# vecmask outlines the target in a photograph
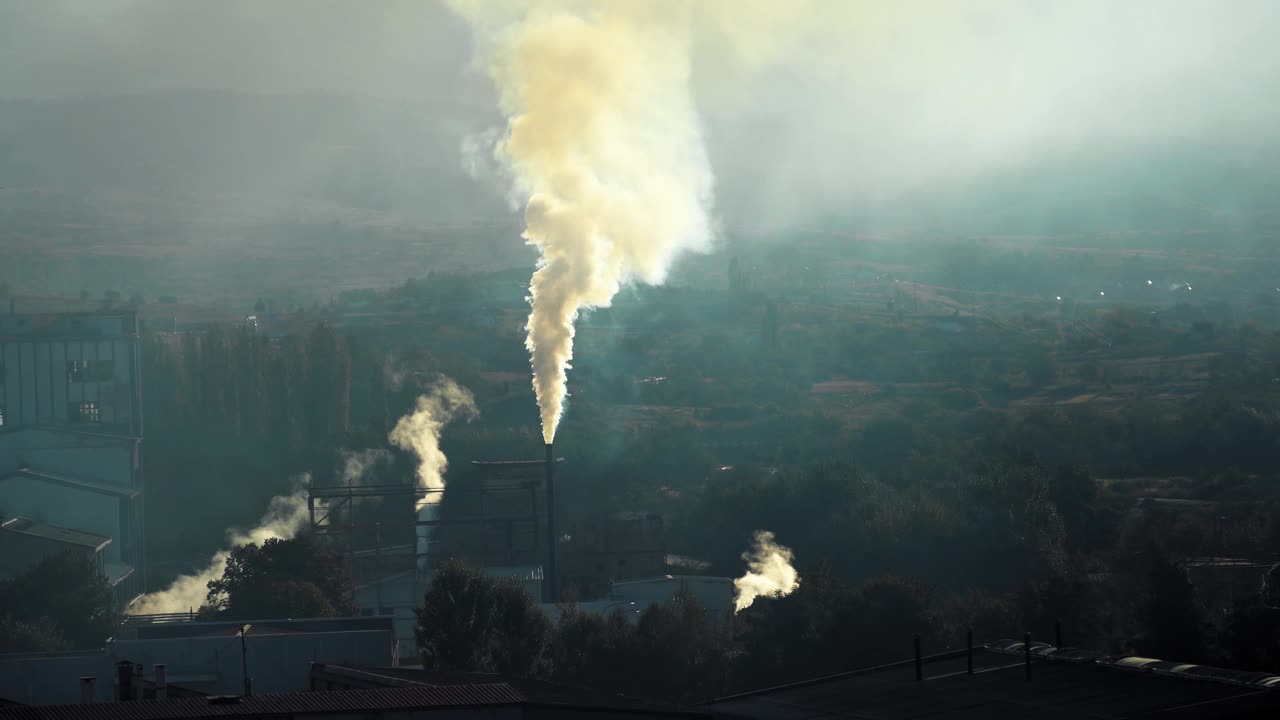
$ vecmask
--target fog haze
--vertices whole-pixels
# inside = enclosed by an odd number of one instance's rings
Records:
[[[1277,110],[1274,94],[1280,63],[1267,32],[1280,18],[1280,7],[1265,1],[1008,2],[1001,0],[921,2],[755,3],[736,13],[692,13],[694,86],[717,184],[716,214],[728,230],[830,227],[871,231],[946,225],[955,231],[1042,231],[1053,214],[1125,219],[1129,202],[1207,205],[1228,224],[1255,220],[1270,205]],[[502,126],[493,89],[473,61],[468,26],[442,3],[393,0],[378,3],[115,0],[5,0],[0,15],[0,182],[18,187],[84,191],[95,201],[109,195],[132,210],[185,222],[303,219],[436,223],[512,223],[506,185],[491,174],[464,171],[463,145]],[[656,1],[647,7],[658,15],[712,7]]]

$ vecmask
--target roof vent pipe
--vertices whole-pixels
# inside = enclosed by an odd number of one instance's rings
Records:
[[[121,702],[126,702],[132,700],[133,669],[132,664],[128,661],[121,661],[117,663],[117,700]]]

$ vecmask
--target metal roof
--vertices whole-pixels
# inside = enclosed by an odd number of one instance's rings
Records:
[[[317,680],[331,680],[359,684],[385,686],[426,686],[430,687],[463,686],[476,683],[501,683],[512,688],[522,696],[524,704],[551,707],[625,711],[669,715],[705,717],[709,714],[703,709],[672,704],[595,689],[577,687],[541,680],[494,674],[425,670],[419,667],[394,667],[390,668],[328,665],[312,664],[312,677]]]
[[[413,710],[431,708],[478,706],[489,707],[524,703],[525,698],[506,683],[424,686],[337,691],[318,691],[261,695],[246,697],[219,697],[62,705],[0,707],[0,720],[158,720],[177,718],[285,716],[289,715]]]
[[[131,488],[86,479],[72,478],[56,474],[24,468],[20,468],[0,475],[0,481],[15,478],[26,478],[39,480],[96,493],[114,495],[119,497],[134,498],[139,495],[139,491]]]
[[[968,675],[964,650],[924,658],[923,681],[915,681],[914,660],[902,662],[724,698],[709,704],[717,716],[774,720],[798,720],[810,718],[874,718],[884,720],[919,718],[1111,718],[1146,717],[1215,718],[1237,712],[1280,713],[1280,696],[1261,686],[1208,682],[1201,677],[1122,667],[1118,660],[1093,653],[1032,643],[1032,678],[1027,680],[1023,646],[1021,642],[1005,641],[974,650],[974,674]]]
[[[545,460],[471,460],[472,466],[503,468],[532,468],[544,466],[546,464]],[[563,457],[555,458],[554,462],[558,464],[565,461]]]
[[[54,541],[83,547],[95,551],[100,551],[111,543],[111,538],[107,536],[54,526],[25,517],[17,516],[3,522],[0,526],[3,530]]]
[[[85,426],[65,425],[59,425],[44,423],[37,423],[12,427],[4,432],[14,435],[25,432],[45,432],[66,435],[74,435],[114,441],[137,442],[142,441],[141,437],[127,433],[115,432],[110,432],[112,426],[93,425],[94,429],[89,429]]]
[[[345,631],[392,630],[393,624],[389,618],[364,616],[284,619],[275,619],[192,621],[184,622],[180,619],[189,617],[185,612],[175,617],[166,615],[155,618],[146,615],[130,616],[126,617],[126,625],[129,635],[143,640],[152,639],[195,637],[228,636],[237,635],[245,624],[250,624],[249,636],[260,635],[339,632]]]

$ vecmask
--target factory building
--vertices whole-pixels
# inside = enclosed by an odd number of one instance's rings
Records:
[[[37,558],[58,538],[105,538],[110,542],[94,542],[94,552],[101,551],[101,568],[123,604],[144,591],[145,583],[143,528],[143,482],[141,468],[142,418],[138,324],[133,312],[57,315],[0,315],[0,516],[24,520],[0,535],[0,556],[21,551]],[[8,563],[10,573],[26,561]]]
[[[247,621],[175,622],[169,617],[131,619],[99,650],[75,652],[0,654],[0,700],[31,705],[42,705],[87,702],[105,703],[121,697],[121,679],[131,683],[140,694],[162,682],[172,697],[262,694],[303,691],[310,687],[309,666],[314,662],[394,666],[399,662],[391,618],[374,617],[295,619],[264,619]],[[121,677],[116,670],[122,663],[136,670],[136,677]]]

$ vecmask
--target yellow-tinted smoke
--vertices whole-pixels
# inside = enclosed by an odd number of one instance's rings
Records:
[[[539,250],[540,260],[532,279],[526,340],[546,443],[553,441],[567,394],[566,381],[573,355],[574,323],[581,309],[609,305],[621,286],[631,280],[661,284],[679,253],[709,249],[713,237],[712,202],[713,179],[693,98],[692,60],[696,44],[713,67],[702,76],[732,84],[781,55],[809,46],[820,37],[869,42],[905,20],[947,10],[943,0],[919,0],[904,11],[877,0],[853,0],[831,3],[808,0],[451,0],[450,5],[473,26],[480,65],[495,84],[508,128],[493,151],[514,177],[516,195],[525,203],[525,240]],[[722,87],[711,91],[726,100],[736,96]]]
[[[205,604],[209,582],[222,577],[232,548],[250,543],[260,544],[270,539],[292,540],[308,521],[308,507],[304,491],[286,496],[278,496],[272,499],[267,512],[253,529],[247,531],[233,530],[228,532],[228,548],[215,553],[206,567],[197,573],[178,577],[167,589],[144,595],[127,610],[130,615],[171,613],[184,613],[198,609]]]
[[[757,531],[754,535],[752,548],[741,556],[748,564],[748,572],[741,577],[734,580],[735,594],[735,612],[740,612],[750,606],[757,597],[781,597],[789,594],[798,588],[800,583],[799,575],[792,564],[795,556],[790,549],[775,543],[773,532]]]
[[[476,29],[484,67],[496,85],[509,127],[494,151],[512,172],[519,195],[527,199],[525,240],[540,251],[540,260],[531,282],[527,343],[546,442],[553,440],[566,398],[566,374],[572,360],[575,319],[583,308],[607,306],[624,282],[662,283],[674,258],[683,251],[709,249],[712,236],[710,209],[713,182],[690,89],[689,6],[684,3],[620,2],[453,3]]]
[[[428,506],[439,504],[443,496],[445,472],[448,460],[439,447],[440,430],[457,416],[471,420],[479,414],[471,393],[449,378],[441,376],[429,390],[418,398],[414,411],[399,420],[389,436],[389,441],[397,447],[415,453],[420,461],[417,470],[418,487],[427,490],[415,503],[415,510],[421,511]]]

